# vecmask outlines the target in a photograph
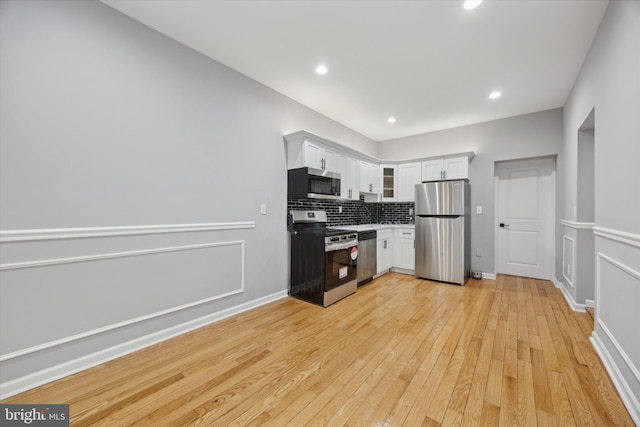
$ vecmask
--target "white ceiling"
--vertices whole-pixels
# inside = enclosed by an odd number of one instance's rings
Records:
[[[608,0],[486,0],[475,10],[464,10],[460,0],[170,0],[101,0],[106,4],[164,34],[262,83],[376,141],[391,139],[559,107],[564,105],[608,4]],[[313,70],[322,62],[330,70],[323,77]],[[488,99],[489,92],[501,90],[504,96],[496,100]],[[390,115],[398,119],[393,125],[386,122]]]

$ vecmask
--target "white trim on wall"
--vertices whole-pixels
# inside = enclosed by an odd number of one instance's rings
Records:
[[[598,305],[596,309],[596,322],[602,329],[610,341],[615,347],[618,353],[635,377],[638,382],[640,382],[640,370],[634,364],[630,357],[626,353],[613,334],[606,325],[601,317],[601,312],[599,304],[601,303],[601,298],[600,291],[602,287],[600,274],[601,270],[601,262],[603,261],[631,276],[640,282],[640,272],[636,271],[630,267],[600,252],[596,252],[596,302]]]
[[[1,385],[0,399],[4,399],[22,392],[118,358],[150,346],[238,314],[280,299],[287,297],[287,291],[284,290],[232,307],[147,335],[55,366],[6,382]]]
[[[595,225],[594,223],[586,222],[581,222],[566,220],[562,220],[561,222],[564,226],[575,229],[593,229]]]
[[[246,229],[255,228],[255,222],[251,221],[245,222],[207,223],[175,224],[153,225],[121,226],[99,227],[65,228],[43,229],[8,230],[0,230],[0,243],[62,239],[69,239],[102,237],[135,235],[158,234],[200,231],[212,231]]]
[[[598,334],[594,330],[590,340],[610,377],[620,397],[634,422],[640,426],[640,403],[636,398],[628,383],[616,364],[614,359]]]
[[[640,382],[640,370],[626,353],[614,335],[601,318],[601,311],[600,306],[601,300],[601,263],[605,262],[640,281],[640,272],[600,252],[596,252],[596,295],[595,322],[597,326],[591,337],[591,341],[604,365],[622,400],[635,423],[640,425],[640,404],[629,383],[631,378],[620,371],[623,365],[633,376],[637,382]],[[598,230],[594,229],[594,234],[613,241],[638,247],[639,235],[630,233],[620,232],[615,230],[603,229]],[[598,335],[599,329],[603,332],[604,336]],[[604,341],[608,341],[611,345],[606,345]],[[617,361],[621,361],[620,367]]]
[[[245,245],[243,240],[238,241],[220,242],[203,244],[125,252],[77,257],[26,262],[0,265],[0,270],[35,267],[59,264],[135,256],[180,251],[239,245],[241,250],[241,277],[239,288],[223,293],[156,312],[123,321],[44,343],[9,353],[0,355],[0,362],[2,362],[64,344],[86,338],[131,325],[207,303],[233,295],[243,293],[245,289]]]
[[[553,282],[556,287],[559,288],[568,304],[573,311],[585,313],[586,311],[586,305],[577,303],[573,297],[568,291],[563,283],[554,278]]]
[[[575,240],[567,235],[563,235],[562,254],[562,274],[571,288],[575,289],[574,283],[575,271]],[[565,254],[566,244],[567,240],[571,242],[571,280],[565,273],[565,269],[566,263]]]
[[[593,229],[594,235],[625,244],[638,248],[640,248],[640,234],[631,233],[607,228],[595,226]]]
[[[58,258],[14,263],[0,264],[0,271],[25,268],[38,267],[62,264],[91,261],[120,258],[171,252],[199,249],[222,246],[229,246],[235,244],[241,244],[244,255],[244,241],[230,241],[228,242],[220,242],[161,248],[101,254],[62,258]]]

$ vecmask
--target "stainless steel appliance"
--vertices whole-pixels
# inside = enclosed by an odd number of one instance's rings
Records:
[[[302,168],[292,169],[288,170],[288,199],[305,199],[309,198],[320,199],[340,199],[341,183],[340,174],[318,169],[304,167]]]
[[[289,295],[326,307],[355,292],[357,287],[358,233],[354,231],[326,228],[326,211],[297,211],[291,210],[290,215],[290,247],[291,273],[289,291]]]
[[[416,197],[415,213],[416,275],[422,278],[464,285],[469,276],[470,264],[470,189],[468,180],[454,180],[448,181],[426,182],[415,186]]]
[[[377,271],[377,234],[376,230],[358,231],[358,265],[357,278],[358,286],[360,286],[370,282]]]

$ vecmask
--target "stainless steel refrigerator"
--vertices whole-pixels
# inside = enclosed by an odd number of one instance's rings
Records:
[[[415,213],[416,275],[421,278],[463,285],[469,277],[471,256],[470,243],[470,187],[467,180],[444,181],[428,182],[416,185]]]

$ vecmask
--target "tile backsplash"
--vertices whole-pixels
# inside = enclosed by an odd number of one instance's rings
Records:
[[[288,205],[287,212],[290,210],[323,210],[327,212],[328,227],[336,227],[350,225],[391,222],[395,223],[410,224],[414,224],[414,215],[409,213],[410,208],[412,212],[415,207],[413,202],[379,203],[365,203],[362,195],[359,201],[346,201],[311,199],[306,199],[288,200]],[[340,213],[340,207],[342,207],[342,213]]]

